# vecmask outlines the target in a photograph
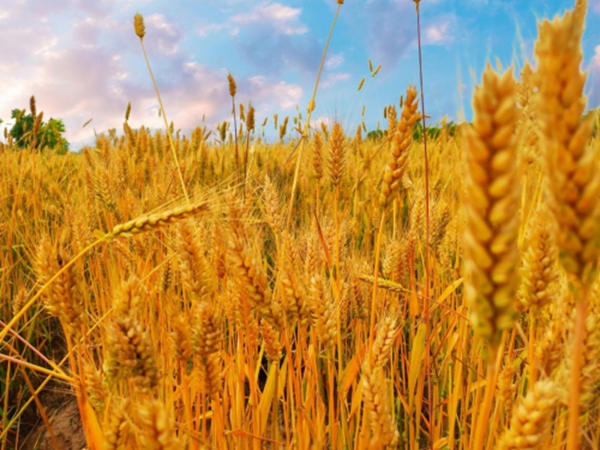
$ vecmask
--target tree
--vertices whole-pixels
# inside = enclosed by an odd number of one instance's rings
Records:
[[[16,146],[21,149],[26,148],[41,150],[49,148],[54,150],[61,154],[66,153],[69,146],[66,140],[63,136],[66,130],[63,121],[59,119],[50,118],[47,123],[43,121],[43,111],[36,115],[35,98],[32,96],[30,103],[31,113],[27,114],[25,109],[13,109],[10,117],[16,121],[9,132]]]
[[[384,133],[382,130],[378,129],[376,130],[369,131],[366,137],[369,140],[377,141],[384,138]]]
[[[427,128],[427,135],[428,139],[436,140],[441,136],[443,129],[447,129],[446,130],[449,136],[453,137],[456,133],[456,124],[451,120],[448,124],[441,124],[429,125]],[[413,127],[413,140],[420,142],[423,140],[423,126],[421,121],[417,121]]]

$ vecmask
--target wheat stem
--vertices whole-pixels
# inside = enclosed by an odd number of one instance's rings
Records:
[[[157,97],[164,122],[169,143],[170,149],[171,149],[176,166],[182,190],[187,203],[189,204],[190,200],[184,180],[178,157],[174,145],[171,130],[169,126],[166,114],[157,84],[150,65],[143,41],[143,37],[140,37],[140,42],[149,73],[150,74]]]
[[[288,230],[290,225],[294,199],[298,181],[299,172],[306,140],[305,136],[308,131],[310,124],[310,120],[316,104],[315,101],[320,79],[324,66],[329,44],[330,42],[341,7],[341,3],[338,3],[336,10],[322,56],[313,92],[309,105],[302,138],[297,159],[292,186],[285,229]]]
[[[575,330],[570,377],[568,408],[569,416],[568,420],[567,447],[568,450],[575,450],[579,448],[580,438],[581,384],[580,379],[584,362],[583,357],[586,329],[588,298],[587,288],[583,290],[583,299],[579,300],[576,305]]]

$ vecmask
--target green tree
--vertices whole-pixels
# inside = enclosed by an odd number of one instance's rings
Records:
[[[34,109],[33,113],[26,114],[26,110],[17,109],[13,109],[11,113],[11,118],[15,120],[14,124],[10,130],[10,135],[13,139],[16,146],[21,149],[28,148],[42,150],[47,148],[52,149],[62,154],[67,152],[69,146],[66,140],[63,136],[66,130],[63,121],[59,119],[50,118],[47,123],[43,121],[43,111],[36,115]]]
[[[443,129],[445,128],[449,136],[453,137],[456,133],[456,125],[452,120],[450,122],[444,125],[437,124],[433,125],[429,125],[427,128],[427,137],[434,140],[438,139],[441,135]],[[423,140],[423,127],[421,121],[417,121],[413,127],[413,140],[420,142]]]
[[[384,131],[377,129],[379,130],[375,130],[369,131],[366,137],[369,140],[377,141],[384,138]]]

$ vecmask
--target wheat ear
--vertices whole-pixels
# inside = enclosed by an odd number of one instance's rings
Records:
[[[208,203],[204,202],[200,202],[192,205],[178,207],[159,214],[155,214],[144,216],[116,226],[108,233],[104,236],[104,240],[108,240],[123,236],[131,236],[145,231],[149,231],[179,220],[190,217],[194,215],[208,210]]]
[[[566,271],[571,274],[574,285],[584,287],[576,297],[575,331],[572,358],[569,403],[569,427],[567,441],[567,450],[574,450],[579,447],[580,435],[580,375],[584,363],[583,356],[589,290],[595,275],[598,256],[598,196],[600,192],[600,174],[596,147],[588,145],[593,129],[593,118],[581,119],[586,105],[586,99],[583,93],[586,76],[580,69],[582,58],[581,41],[588,1],[578,0],[574,10],[566,13],[563,17],[541,23],[535,49],[538,66],[539,101],[538,108],[541,125],[542,143],[546,151],[547,195],[549,204],[558,225],[557,239],[561,261]]]
[[[531,388],[526,397],[522,399],[516,407],[511,420],[509,429],[504,433],[500,441],[499,446],[499,450],[513,450],[526,448],[532,450],[543,448],[545,438],[551,422],[551,418],[560,396],[558,387],[554,382],[547,380],[540,380]]]
[[[511,328],[514,320],[513,301],[518,279],[514,269],[518,261],[517,246],[518,217],[516,213],[519,203],[519,184],[517,179],[515,130],[517,118],[514,90],[515,85],[512,71],[507,71],[501,76],[495,73],[489,63],[483,75],[483,83],[474,93],[474,126],[466,130],[467,152],[467,177],[465,199],[467,222],[465,234],[465,249],[466,293],[476,331],[494,346],[499,344],[502,332]]]

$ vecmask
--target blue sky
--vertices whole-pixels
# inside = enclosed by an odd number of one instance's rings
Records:
[[[9,119],[11,108],[26,108],[33,93],[46,117],[63,118],[67,128],[67,136],[74,148],[93,143],[93,130],[121,129],[127,102],[132,101],[131,126],[161,127],[157,102],[132,23],[134,13],[144,14],[147,32],[145,43],[169,119],[185,132],[203,123],[210,127],[230,117],[231,107],[226,77],[230,71],[238,82],[238,101],[255,104],[258,124],[268,115],[267,137],[274,136],[272,114],[295,116],[297,104],[303,114],[310,98],[322,52],[337,3],[333,0],[187,0],[1,0],[0,21],[2,36],[0,75],[0,118]],[[487,60],[520,68],[525,58],[531,58],[539,20],[561,14],[573,5],[574,0],[421,0],[421,19],[427,112],[436,122],[446,115],[451,119],[470,116],[470,96]],[[352,133],[360,122],[363,105],[368,129],[376,128],[385,106],[397,102],[409,84],[418,84],[415,9],[413,0],[346,0],[334,31],[313,117],[316,122],[338,120]],[[600,107],[600,0],[591,0],[584,39],[584,68],[590,72],[587,88],[589,107]],[[369,76],[368,58],[383,68],[375,78]],[[362,77],[368,78],[360,93],[356,89]],[[85,129],[81,126],[90,119],[94,119]]]

